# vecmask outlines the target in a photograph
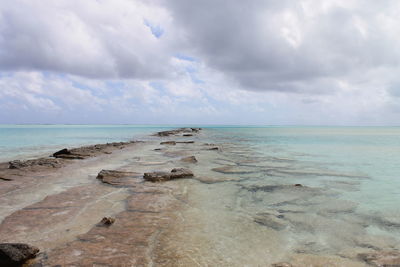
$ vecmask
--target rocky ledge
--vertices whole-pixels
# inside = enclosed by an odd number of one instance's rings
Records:
[[[192,171],[188,169],[182,168],[173,168],[170,173],[166,172],[156,172],[144,173],[143,177],[146,181],[155,182],[169,181],[170,180],[183,178],[192,177],[194,176]]]
[[[163,136],[161,137],[175,135],[189,136],[193,136],[194,135],[190,133],[196,133],[200,131],[202,129],[200,128],[181,128],[177,129],[165,131],[162,131],[155,134],[158,136]]]

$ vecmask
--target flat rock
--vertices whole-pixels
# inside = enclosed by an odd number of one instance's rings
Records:
[[[221,167],[217,167],[212,169],[212,171],[213,171],[225,174],[247,174],[256,172],[256,171],[248,169],[242,168],[235,166],[225,166]]]
[[[124,185],[128,185],[132,183],[128,180],[131,180],[136,177],[140,177],[141,173],[123,171],[111,170],[101,170],[97,176],[96,178],[107,184],[119,186]]]
[[[359,259],[360,259],[371,265],[376,266],[391,267],[400,266],[400,251],[377,251],[379,252],[364,253],[358,254]]]
[[[36,256],[39,251],[39,249],[33,246],[27,245],[29,244],[17,243],[4,243],[0,244],[0,266],[20,266],[28,260],[33,258],[36,257]]]
[[[198,162],[195,156],[188,156],[190,157],[185,157],[181,159],[181,161],[189,163],[196,163]]]
[[[159,144],[164,145],[176,145],[176,142],[174,141],[164,141],[166,142],[162,142]]]
[[[38,158],[40,159],[26,160],[24,161],[20,160],[16,160],[9,162],[9,164],[8,168],[11,169],[21,169],[31,167],[45,167],[58,168],[62,166],[62,164],[59,160],[51,158]]]
[[[184,168],[173,168],[170,173],[166,172],[157,172],[145,173],[143,177],[146,181],[157,182],[166,181],[176,179],[191,177],[193,176],[193,172],[191,170]]]
[[[254,217],[254,222],[271,228],[278,231],[281,230],[285,229],[288,225],[287,222],[286,222],[277,216],[276,216],[272,214],[265,213],[263,214],[258,214],[258,215]]]

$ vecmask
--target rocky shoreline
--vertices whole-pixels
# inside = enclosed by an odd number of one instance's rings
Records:
[[[215,145],[204,142],[206,137],[200,128],[181,128],[155,133],[152,140],[144,142],[137,141],[102,144],[60,150],[45,158],[12,161],[0,164],[0,202],[4,204],[0,214],[0,266],[216,266],[240,266],[244,263],[254,267],[261,262],[267,266],[400,266],[400,254],[393,244],[392,250],[374,247],[372,241],[364,241],[358,250],[348,254],[335,255],[313,254],[310,250],[318,251],[311,242],[305,244],[287,257],[285,242],[280,233],[294,229],[304,229],[313,233],[313,222],[300,221],[296,214],[304,213],[304,208],[297,203],[325,197],[321,189],[300,184],[266,185],[252,184],[251,179],[261,172],[272,173],[265,161],[248,148],[228,143]],[[317,219],[354,211],[353,203],[337,200]],[[269,198],[278,202],[265,204],[262,211],[253,210],[253,200],[259,202]],[[236,250],[235,246],[241,243],[248,244],[246,252]],[[245,239],[241,240],[238,230],[246,232]],[[292,171],[285,164],[280,173]],[[229,201],[231,195],[235,195],[237,203]],[[347,174],[336,174],[345,177],[354,177]],[[252,248],[252,240],[258,243]],[[249,180],[248,186],[241,183]]]

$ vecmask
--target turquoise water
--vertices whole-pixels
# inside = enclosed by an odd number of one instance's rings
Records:
[[[148,135],[158,131],[171,128],[171,126],[121,125],[0,125],[0,162],[15,159],[22,159],[35,157],[40,155],[44,155],[65,147],[70,147],[119,141],[126,141],[130,140],[148,138]]]

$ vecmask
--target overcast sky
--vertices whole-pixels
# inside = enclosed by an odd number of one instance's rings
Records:
[[[207,0],[196,1],[186,0],[0,0],[0,123],[82,123],[199,124],[328,125],[400,125],[400,0],[257,0],[241,1]]]

